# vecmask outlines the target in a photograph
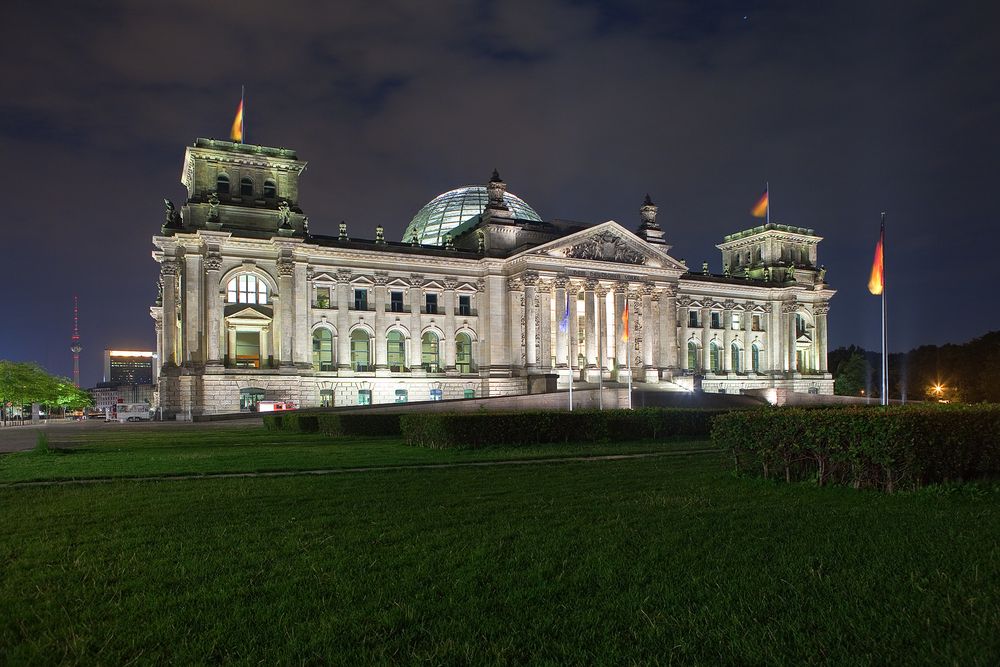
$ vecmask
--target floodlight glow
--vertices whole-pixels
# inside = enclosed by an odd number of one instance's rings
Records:
[[[131,351],[111,350],[108,354],[112,357],[142,357],[151,358],[155,355],[153,352],[143,351]]]

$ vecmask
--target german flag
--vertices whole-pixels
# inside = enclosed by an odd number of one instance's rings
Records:
[[[751,210],[752,217],[761,218],[767,217],[769,204],[769,194],[767,188]]]
[[[622,326],[623,328],[621,340],[627,343],[629,339],[629,311],[628,300],[626,297],[625,301],[624,308],[622,316]]]
[[[870,293],[874,295],[882,295],[884,288],[884,219],[880,231],[880,236],[876,248],[868,286]]]
[[[231,128],[231,139],[233,142],[242,143],[244,134],[244,102],[243,95],[241,92],[241,99],[237,109],[236,115]]]

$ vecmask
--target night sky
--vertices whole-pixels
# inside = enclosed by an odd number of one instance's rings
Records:
[[[544,217],[599,222],[611,219],[635,229],[643,196],[650,192],[675,257],[720,272],[722,235],[760,224],[748,214],[767,181],[771,184],[772,222],[814,228],[824,239],[818,250],[836,295],[830,314],[831,348],[852,343],[879,348],[879,301],[865,290],[882,209],[888,212],[886,260],[891,349],[966,340],[1000,327],[993,272],[1000,172],[1000,52],[994,3],[922,2],[662,2],[652,3],[550,2],[241,2],[16,2],[4,9],[5,34],[0,44],[0,152],[4,191],[0,240],[0,359],[33,360],[57,374],[71,374],[72,294],[80,294],[83,385],[99,382],[104,347],[153,349],[155,337],[149,313],[158,272],[150,240],[163,223],[163,197],[184,202],[179,180],[185,146],[198,137],[227,138],[242,84],[246,84],[246,142],[294,148],[309,165],[301,180],[301,203],[314,233],[335,234],[337,222],[347,221],[351,236],[371,238],[378,223],[397,241],[413,214],[434,195],[460,185],[486,182],[493,168]]]

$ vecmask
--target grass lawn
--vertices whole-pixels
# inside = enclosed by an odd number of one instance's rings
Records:
[[[168,662],[432,662],[697,663],[996,664],[1000,655],[1000,489],[986,485],[949,493],[932,490],[891,495],[735,478],[715,454],[634,460],[472,468],[398,470],[318,477],[118,482],[79,486],[0,488],[0,664]]]
[[[52,443],[54,450],[45,455],[30,451],[0,455],[0,483],[21,481],[214,473],[304,470],[397,465],[432,464],[512,459],[672,451],[707,450],[711,445],[703,441],[680,441],[543,445],[530,448],[490,448],[478,450],[437,450],[407,446],[397,438],[334,439],[321,434],[293,434],[254,429],[215,429],[197,430],[99,431],[75,437],[72,447],[63,447],[57,442]]]

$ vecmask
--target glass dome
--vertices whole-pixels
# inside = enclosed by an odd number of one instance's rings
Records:
[[[485,186],[466,186],[439,195],[424,206],[413,218],[403,234],[403,241],[409,243],[416,242],[429,245],[443,245],[445,235],[483,212],[488,202],[488,194]],[[525,201],[510,193],[504,193],[504,201],[515,218],[540,222],[541,218]]]

